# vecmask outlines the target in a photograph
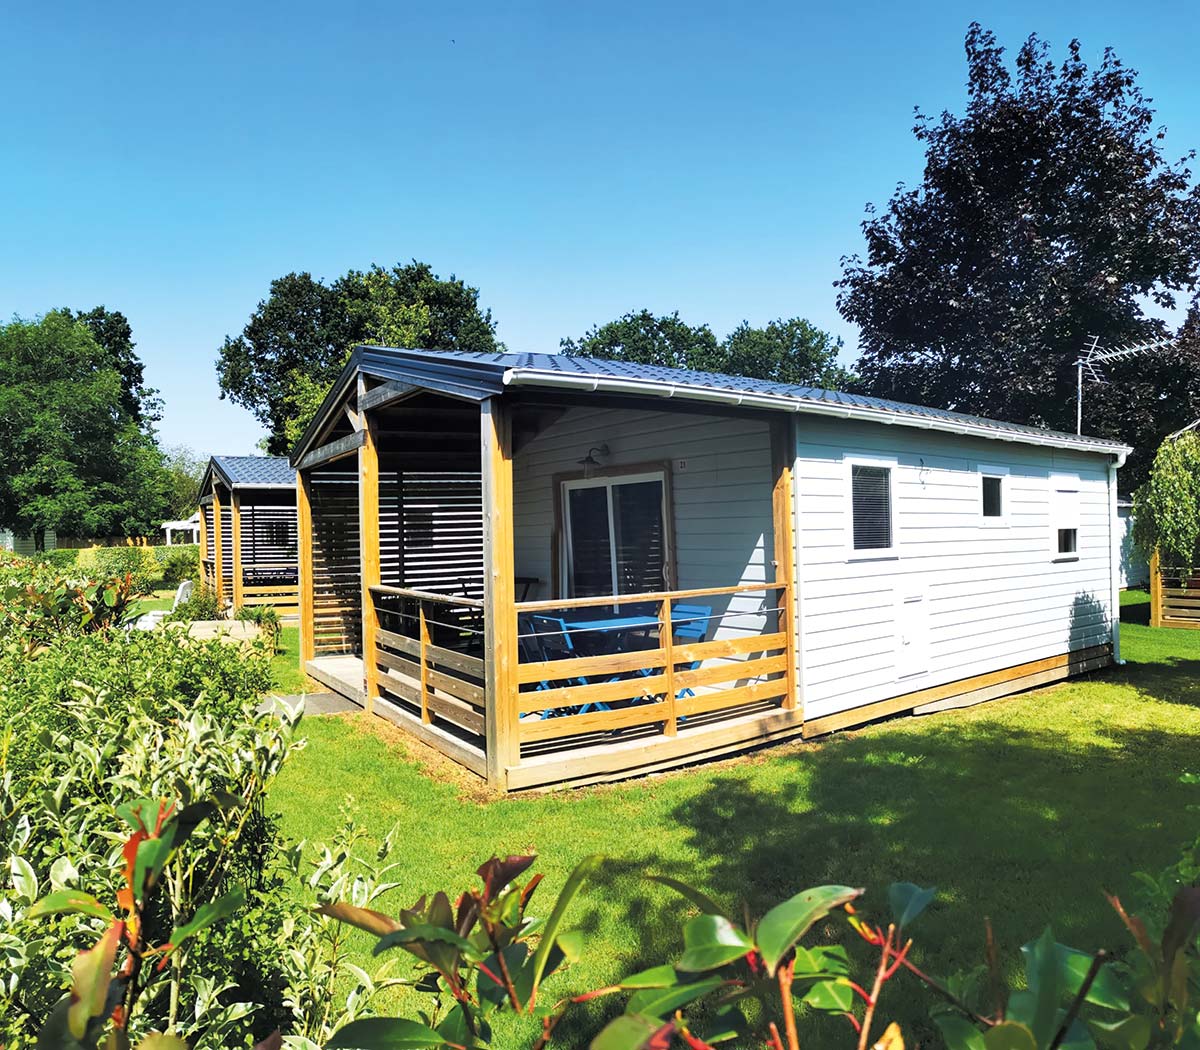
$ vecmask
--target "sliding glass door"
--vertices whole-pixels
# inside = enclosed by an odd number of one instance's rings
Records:
[[[579,597],[654,592],[670,588],[670,582],[665,475],[661,472],[642,473],[563,482],[561,495],[564,527],[560,588],[565,597]]]

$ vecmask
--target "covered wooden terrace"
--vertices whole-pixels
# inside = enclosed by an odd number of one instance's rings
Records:
[[[791,418],[783,414],[755,414],[762,441],[753,505],[759,548],[739,560],[754,561],[761,579],[714,562],[706,572],[697,555],[672,557],[678,517],[706,514],[703,504],[682,505],[672,493],[670,476],[620,464],[584,468],[577,480],[548,475],[556,456],[578,463],[579,428],[620,412],[624,421],[665,411],[650,399],[507,390],[486,376],[410,374],[407,361],[381,361],[357,354],[296,451],[302,663],[310,676],[393,722],[504,790],[613,779],[706,759],[802,731],[795,680]],[[703,436],[713,407],[669,405]],[[609,502],[608,515],[591,514],[601,489]],[[584,570],[610,563],[613,576],[588,576]],[[679,586],[681,576],[705,581],[704,586]]]
[[[212,457],[203,479],[199,504],[201,581],[206,588],[214,591],[221,606],[235,611],[254,606],[274,606],[283,617],[293,618],[299,615],[298,547],[296,513],[295,474],[284,457]]]

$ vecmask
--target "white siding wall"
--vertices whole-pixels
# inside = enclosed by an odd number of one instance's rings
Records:
[[[772,484],[769,428],[762,420],[673,413],[573,408],[517,453],[514,463],[515,553],[516,575],[537,577],[541,583],[529,593],[530,600],[558,596],[552,577],[555,474],[580,474],[579,462],[592,447],[608,444],[611,455],[602,458],[606,467],[670,463],[675,540],[674,553],[679,589],[715,588],[773,580]],[[746,614],[726,617],[715,638],[764,629],[762,592],[734,598],[697,599],[719,611]]]
[[[1044,448],[847,421],[820,421],[799,417],[797,445],[797,568],[800,590],[801,673],[806,717],[822,716],[924,688],[1110,641],[1111,584],[1108,456],[1068,453]],[[895,556],[868,561],[849,558],[850,490],[847,456],[895,456],[894,497]],[[1059,473],[1079,474],[1079,560],[1055,561],[1051,551],[1050,476]],[[1002,528],[983,523],[979,465],[1008,467],[1008,524]]]
[[[7,550],[26,557],[32,557],[37,553],[35,540],[32,534],[22,535],[14,535],[10,530],[0,530],[0,549]],[[52,529],[47,529],[45,533],[44,550],[56,550],[56,532]]]
[[[1118,534],[1120,545],[1120,584],[1121,588],[1132,587],[1147,587],[1149,582],[1149,563],[1145,555],[1138,549],[1133,540],[1133,527],[1134,521],[1131,504],[1123,503],[1118,507]]]

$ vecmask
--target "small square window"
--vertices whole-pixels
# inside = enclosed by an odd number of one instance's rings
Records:
[[[1003,516],[1003,481],[1002,477],[984,476],[982,480],[982,508],[983,516],[989,518],[999,518]]]
[[[1077,529],[1073,528],[1059,528],[1057,531],[1057,551],[1060,555],[1077,554]]]

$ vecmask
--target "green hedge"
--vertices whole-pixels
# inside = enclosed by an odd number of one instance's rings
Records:
[[[163,545],[146,548],[151,551],[155,560],[160,566],[168,563],[175,555],[180,554],[199,559],[199,544],[174,544],[172,545]]]
[[[76,568],[80,551],[74,548],[61,548],[44,552],[36,557],[37,559],[59,570],[64,570]]]
[[[85,572],[101,576],[122,576],[128,573],[133,575],[135,585],[139,591],[147,592],[153,589],[163,577],[162,568],[155,554],[156,548],[145,546],[90,547],[79,552],[76,567]]]
[[[198,581],[200,577],[199,547],[195,545],[173,545],[154,549],[164,585],[172,586],[188,579]]]

